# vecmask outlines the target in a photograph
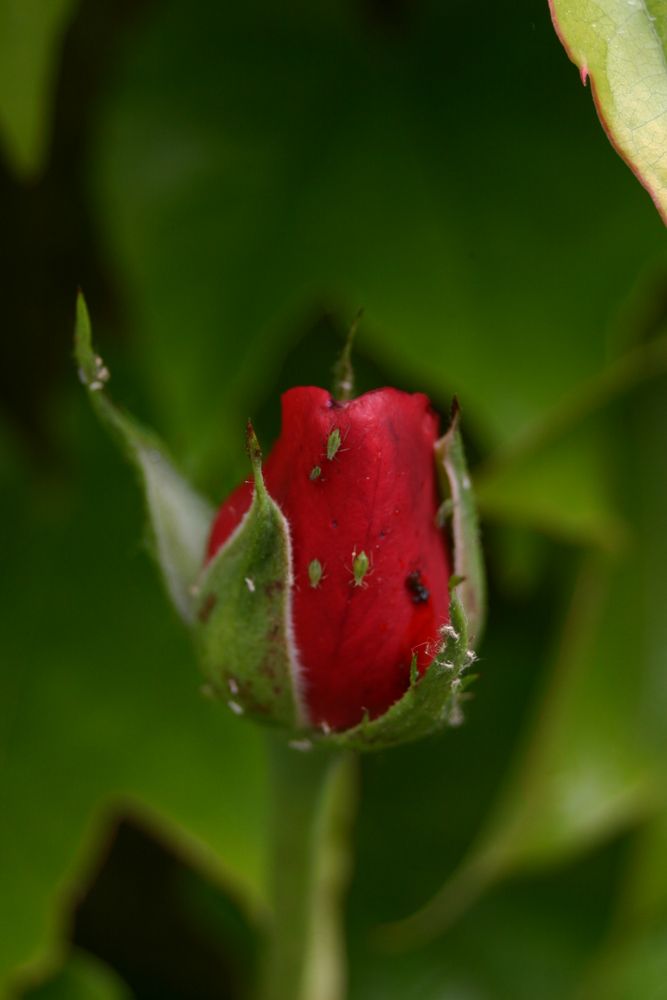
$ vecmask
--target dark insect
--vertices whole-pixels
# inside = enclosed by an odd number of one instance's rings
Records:
[[[411,595],[413,603],[418,604],[428,601],[430,593],[423,583],[421,574],[418,569],[409,573],[406,579],[406,586]]]

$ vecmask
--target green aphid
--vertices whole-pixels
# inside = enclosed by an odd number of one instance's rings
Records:
[[[316,480],[321,476],[322,470],[320,466],[316,465],[311,470],[309,474],[309,478],[312,482]]]
[[[341,444],[341,436],[339,428],[334,428],[329,435],[327,442],[327,447],[326,451],[328,460],[332,461],[340,448]]]
[[[364,579],[368,572],[370,567],[369,559],[364,550],[358,553],[353,553],[353,566],[354,586],[364,586]]]
[[[308,569],[308,574],[311,587],[315,589],[318,587],[323,575],[323,568],[319,560],[315,558],[310,563]]]

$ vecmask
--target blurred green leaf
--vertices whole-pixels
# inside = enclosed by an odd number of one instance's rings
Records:
[[[51,135],[50,123],[55,79],[64,33],[78,0],[0,0],[0,139],[12,164],[18,173],[28,177],[37,173],[43,165]]]
[[[530,527],[578,544],[593,544],[614,553],[628,544],[628,528],[615,508],[611,480],[616,448],[609,441],[605,419],[613,407],[644,383],[648,387],[667,372],[667,338],[661,330],[652,340],[620,355],[591,378],[578,385],[555,406],[530,425],[514,440],[496,450],[478,472],[476,478],[476,493],[486,516],[523,527]]]
[[[350,1000],[535,1000],[568,1000],[575,997],[592,955],[604,935],[608,921],[608,912],[618,880],[619,852],[617,844],[604,851],[540,877],[516,878],[490,892],[455,926],[426,946],[407,954],[369,948],[363,939],[354,941]]]
[[[397,936],[431,936],[457,916],[490,882],[513,871],[538,868],[578,852],[622,827],[639,822],[658,809],[664,795],[666,676],[664,606],[667,599],[667,538],[664,528],[667,476],[654,468],[656,457],[665,454],[664,378],[634,394],[622,404],[622,420],[613,421],[617,491],[632,530],[627,548],[611,560],[598,558],[585,560],[561,637],[553,678],[544,694],[536,720],[489,826],[465,863],[426,908],[394,930]]]
[[[265,779],[262,735],[201,697],[192,648],[157,587],[152,566],[135,551],[141,532],[140,506],[124,464],[118,460],[93,420],[80,389],[73,409],[61,418],[74,467],[70,482],[36,480],[16,482],[2,493],[3,694],[0,711],[0,880],[3,888],[0,897],[0,985],[16,971],[53,957],[64,935],[67,906],[95,860],[110,824],[120,814],[136,815],[166,836],[213,879],[220,879],[255,917],[263,904],[263,848]]]
[[[644,928],[642,933],[630,935],[627,940],[614,942],[614,954],[609,956],[609,963],[596,980],[586,986],[580,995],[588,1000],[664,1000],[667,996],[667,916],[663,915],[661,920]]]
[[[667,994],[667,811],[665,807],[635,838],[634,850],[627,866],[608,940],[595,958],[581,994],[585,1000],[634,1000],[639,997],[662,1000]]]
[[[523,0],[480,35],[475,9],[422,4],[399,36],[363,22],[355,8],[334,4],[312,11],[303,4],[281,12],[260,0],[231,10],[209,7],[194,20],[186,3],[170,0],[129,48],[97,133],[98,214],[125,281],[147,385],[168,438],[207,478],[241,451],[237,432],[257,406],[273,366],[283,358],[295,330],[326,306],[351,314],[363,304],[368,318],[359,337],[362,348],[438,398],[457,390],[467,421],[487,448],[510,440],[600,366],[606,355],[609,322],[649,262],[665,257],[662,228],[612,159],[590,142],[585,153],[595,182],[582,183],[581,159],[567,133],[586,129],[576,98],[561,97],[559,53],[547,17],[535,23],[535,5]],[[443,38],[452,41],[443,59]]]
[[[612,143],[650,194],[663,218],[667,222],[667,4],[662,0],[550,0],[554,26],[569,56],[579,68],[583,84],[590,78],[592,93],[602,124]]]
[[[537,718],[518,755],[512,775],[476,846],[443,888],[420,912],[387,930],[390,940],[402,943],[434,937],[463,913],[489,885],[515,871],[539,869],[578,852],[621,828],[643,819],[656,804],[658,779],[647,745],[636,738],[637,685],[627,677],[638,670],[637,657],[625,658],[631,648],[632,618],[628,611],[627,592],[610,590],[607,568],[588,564],[580,574],[551,682],[541,698]],[[619,580],[628,579],[625,567],[617,572]]]
[[[69,957],[62,970],[46,983],[23,994],[24,1000],[131,1000],[132,994],[115,973],[92,955],[82,951],[74,951]]]
[[[483,518],[543,532],[560,540],[581,545],[593,545],[609,550],[619,549],[627,539],[627,528],[614,508],[609,482],[610,472],[610,457],[604,443],[604,431],[591,420],[585,428],[580,427],[526,454],[488,464],[474,480]]]
[[[667,788],[664,779],[667,768],[667,624],[664,609],[667,598],[667,533],[664,528],[664,515],[667,498],[667,469],[662,458],[667,450],[667,380],[663,379],[642,393],[625,413],[625,421],[634,431],[635,446],[627,466],[635,522],[643,540],[633,562],[633,575],[641,616],[636,622],[636,644],[641,652],[643,670],[637,681],[641,691],[643,712],[635,735],[650,741],[659,781],[660,808],[656,816],[636,838],[635,849],[627,868],[607,946],[599,953],[585,996],[591,1000],[632,1000],[636,997],[661,999],[666,996],[667,890]]]

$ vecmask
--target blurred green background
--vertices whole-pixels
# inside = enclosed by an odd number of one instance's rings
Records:
[[[87,406],[71,360],[75,289],[84,288],[115,396],[159,431],[186,473],[215,500],[244,475],[243,428],[250,413],[267,445],[277,432],[279,391],[294,383],[327,384],[342,335],[359,305],[366,309],[357,349],[360,389],[385,384],[427,391],[443,413],[457,391],[480,500],[490,580],[490,620],[466,725],[433,740],[365,760],[348,917],[351,1000],[658,1000],[667,994],[667,255],[662,224],[650,200],[612,149],[539,0],[511,4],[381,0],[224,4],[206,0],[0,0],[0,259],[2,266],[0,386],[1,611],[0,714],[0,996],[46,1000],[249,998],[265,912],[266,777],[263,734],[201,697],[194,655],[147,558],[139,490]],[[391,936],[377,929],[426,907],[420,916]]]

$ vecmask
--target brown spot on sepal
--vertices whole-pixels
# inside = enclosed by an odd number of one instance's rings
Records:
[[[269,582],[265,585],[265,592],[268,597],[272,597],[274,595],[283,591],[285,585],[283,580],[276,579]]]
[[[212,593],[207,594],[198,612],[198,620],[204,625],[208,620],[217,603],[217,595],[211,592]]]

